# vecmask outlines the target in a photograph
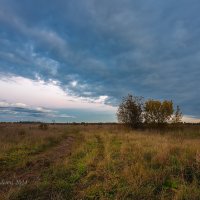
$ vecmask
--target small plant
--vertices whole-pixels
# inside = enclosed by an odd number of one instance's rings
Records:
[[[43,130],[47,130],[48,129],[48,125],[44,123],[42,123],[39,125],[39,129]]]
[[[26,132],[24,129],[20,129],[22,130],[19,130],[18,135],[23,136],[25,136]]]

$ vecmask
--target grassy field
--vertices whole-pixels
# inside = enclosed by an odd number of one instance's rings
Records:
[[[192,200],[196,200],[200,199],[200,128],[185,128],[184,130],[164,132],[154,131],[133,131],[114,125],[49,125],[47,129],[31,124],[27,125],[19,124],[0,124],[0,199],[36,200],[47,199],[120,199],[152,200],[157,199]]]

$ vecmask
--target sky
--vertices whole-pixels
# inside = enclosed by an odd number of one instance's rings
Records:
[[[183,113],[185,121],[200,121],[200,13],[200,2],[196,0],[122,0],[72,0],[19,0],[0,0],[0,121],[36,121],[79,122],[83,121],[92,122],[111,122],[116,121],[116,111],[121,99],[129,93],[138,96],[142,96],[146,99],[172,100],[175,105],[179,105]]]

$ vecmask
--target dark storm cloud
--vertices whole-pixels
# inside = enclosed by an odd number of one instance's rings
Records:
[[[96,0],[55,1],[23,0],[19,1],[1,0],[0,15],[0,72],[6,74],[15,74],[34,79],[39,77],[47,81],[51,79],[59,81],[60,86],[65,90],[69,90],[78,96],[97,97],[104,95],[109,96],[107,103],[114,105],[118,103],[122,96],[131,93],[149,98],[171,99],[182,107],[185,114],[199,116],[200,110],[199,100],[200,96],[200,26],[200,2],[196,0],[181,0],[177,1],[167,0],[123,0],[104,0],[100,1]],[[73,81],[78,82],[74,86]]]

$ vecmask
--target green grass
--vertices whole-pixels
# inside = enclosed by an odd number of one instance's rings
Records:
[[[96,156],[98,156],[98,148],[99,144],[98,141],[98,137],[94,136],[94,137],[84,139],[84,144],[77,148],[71,156],[65,162],[67,163],[59,163],[58,165],[50,167],[50,168],[42,173],[42,181],[34,187],[29,185],[23,188],[13,195],[11,199],[24,199],[28,197],[28,199],[43,199],[50,198],[53,196],[59,197],[59,199],[71,199],[76,193],[76,188],[75,190],[76,184],[80,183],[80,179],[85,177],[94,161]]]
[[[21,140],[18,141],[18,143],[14,143],[13,138],[8,137],[7,141],[6,141],[9,147],[5,150],[0,153],[0,170],[6,170],[11,169],[25,165],[27,162],[31,160],[31,157],[46,151],[51,148],[56,146],[69,136],[70,134],[74,135],[80,131],[75,128],[68,128],[70,129],[63,130],[59,132],[54,131],[56,130],[51,130],[40,135],[38,135],[25,134],[27,133],[24,129],[20,129],[17,133],[16,140],[18,140],[21,136]],[[31,140],[32,138],[33,136],[33,140]],[[39,136],[36,138],[34,137]],[[37,128],[36,131],[37,133]]]

